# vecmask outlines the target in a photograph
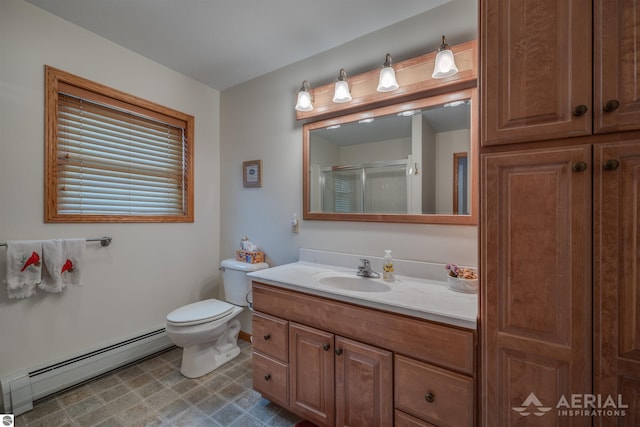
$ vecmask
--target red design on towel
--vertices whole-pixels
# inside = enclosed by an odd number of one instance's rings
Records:
[[[73,272],[73,264],[71,260],[69,259],[67,259],[61,270],[61,274],[67,271],[72,272]]]
[[[29,267],[29,266],[34,265],[38,266],[39,264],[40,258],[38,254],[34,251],[31,255],[26,261],[24,265],[20,271],[22,272]]]

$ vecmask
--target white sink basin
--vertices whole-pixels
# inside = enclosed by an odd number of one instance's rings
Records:
[[[390,286],[384,283],[379,280],[354,276],[338,275],[323,275],[318,278],[318,282],[326,286],[349,291],[366,292],[387,292],[391,290]]]

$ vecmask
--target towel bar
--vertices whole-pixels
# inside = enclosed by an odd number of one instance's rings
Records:
[[[101,246],[105,247],[110,245],[112,238],[110,237],[102,237],[100,238],[87,238],[86,241],[89,242],[99,241],[101,245]],[[5,243],[0,243],[0,246],[5,246],[6,248],[7,244]]]

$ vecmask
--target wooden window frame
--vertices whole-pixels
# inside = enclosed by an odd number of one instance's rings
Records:
[[[45,66],[45,193],[45,223],[127,223],[131,222],[148,223],[171,223],[194,222],[194,173],[193,169],[194,147],[194,117],[155,103],[49,66]],[[58,142],[57,138],[59,94],[62,86],[74,86],[80,92],[84,91],[95,98],[101,98],[112,107],[125,110],[149,118],[185,122],[185,144],[187,144],[185,159],[186,163],[184,181],[186,200],[183,205],[183,213],[178,215],[150,215],[62,214],[58,213]]]

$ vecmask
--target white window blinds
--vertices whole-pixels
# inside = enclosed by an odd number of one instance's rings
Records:
[[[188,146],[185,142],[185,130],[183,126],[163,122],[69,94],[58,93],[57,154],[57,213],[61,215],[72,214],[95,215],[130,215],[143,216],[166,215],[183,215],[185,211],[185,190],[188,153]]]

